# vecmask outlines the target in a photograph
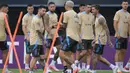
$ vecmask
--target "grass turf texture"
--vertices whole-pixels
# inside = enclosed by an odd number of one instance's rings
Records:
[[[113,73],[112,70],[98,70],[97,73]],[[9,69],[14,73],[19,73],[19,70],[17,69]],[[43,71],[42,70],[38,70],[33,73],[43,73]],[[52,73],[62,73],[62,71],[57,72],[53,71]],[[2,69],[0,69],[0,73],[2,73]],[[23,69],[23,73],[27,73],[29,72],[25,72]],[[78,72],[81,73],[86,73],[84,72]],[[123,73],[125,73],[124,71]]]

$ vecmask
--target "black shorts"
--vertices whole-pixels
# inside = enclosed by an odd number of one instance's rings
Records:
[[[26,49],[26,54],[31,54],[31,48],[29,48],[30,46],[30,42],[29,41],[25,39]]]
[[[7,50],[8,50],[9,46],[7,45],[7,41],[0,41],[0,48],[2,51]]]
[[[66,37],[66,38],[63,43],[61,51],[62,50],[67,52],[70,51],[74,53],[76,52],[76,46],[78,43],[78,42],[74,40],[69,37]]]
[[[123,38],[121,37],[120,39],[116,38],[116,42],[115,47],[117,50],[126,49],[127,49],[128,43],[128,39],[127,38]]]
[[[52,39],[47,39],[46,48],[49,48],[50,49],[52,43]],[[54,46],[61,45],[61,41],[59,36],[58,39],[57,37],[54,45]]]
[[[102,55],[104,50],[104,45],[102,45],[96,44],[95,46],[94,53],[100,55]]]
[[[87,40],[83,39],[82,42],[83,47],[82,50],[85,50],[92,49],[92,41],[94,40]]]
[[[30,48],[31,48],[32,56],[35,57],[40,57],[40,55],[44,55],[44,49],[42,45],[31,45]]]

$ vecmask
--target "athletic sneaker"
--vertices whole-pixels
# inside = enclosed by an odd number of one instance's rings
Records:
[[[50,65],[49,68],[54,70],[55,71],[59,71],[59,69],[57,69],[55,65]]]
[[[125,70],[130,70],[129,68],[124,67]]]
[[[63,72],[61,73],[68,73],[67,70],[63,70]]]
[[[83,69],[79,69],[79,72],[83,72]]]
[[[46,73],[50,73],[53,72],[49,69],[51,68],[47,68]]]
[[[11,71],[7,71],[4,73],[14,73]]]
[[[77,67],[74,71],[73,69],[73,73],[78,73],[79,71],[79,69]]]
[[[29,73],[35,73],[33,71],[29,71]]]
[[[32,68],[34,68],[34,72],[35,71],[38,69],[36,65]]]
[[[118,73],[122,73],[122,72],[118,67],[117,72]]]
[[[124,69],[129,71],[130,73],[130,68],[128,68],[124,67]]]
[[[113,73],[117,73],[118,71],[118,67],[115,66],[115,68],[113,68]]]
[[[130,72],[130,71],[123,68],[121,71],[124,72]]]
[[[89,73],[92,73],[92,70],[90,69],[87,70],[86,68],[85,73],[91,72]]]
[[[25,68],[25,71],[29,71],[31,69],[29,68]]]
[[[94,70],[92,70],[92,73],[96,73],[96,71]]]

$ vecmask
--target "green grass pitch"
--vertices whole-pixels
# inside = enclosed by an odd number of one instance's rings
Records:
[[[113,73],[112,70],[98,70],[97,73]],[[19,70],[17,69],[9,69],[14,73],[19,73]],[[43,73],[43,71],[41,70],[37,70],[37,71],[33,73]],[[53,71],[52,73],[62,73],[62,71],[58,72]],[[23,73],[27,73],[29,72],[25,72],[23,69]],[[3,70],[0,69],[0,73],[3,73],[1,71]],[[81,73],[86,73],[84,72],[78,72]]]

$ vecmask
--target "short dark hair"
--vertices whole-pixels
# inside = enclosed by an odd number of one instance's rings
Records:
[[[55,3],[53,2],[49,2],[48,5],[54,4],[55,6]]]
[[[126,0],[122,0],[122,4],[124,2],[129,2]]]
[[[79,7],[85,6],[85,4],[80,4]]]
[[[0,7],[0,9],[4,7],[8,7],[8,5],[6,4],[1,4]]]
[[[28,4],[27,7],[32,7],[34,5],[32,4]]]
[[[91,6],[93,7],[97,10],[100,10],[100,5],[95,5],[97,4]]]
[[[46,9],[46,6],[41,5],[37,8],[39,9],[43,9],[42,8]]]

